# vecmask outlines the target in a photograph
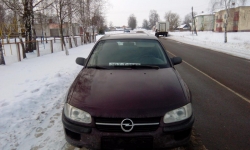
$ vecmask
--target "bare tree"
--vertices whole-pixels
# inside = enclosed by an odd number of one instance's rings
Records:
[[[4,39],[5,25],[4,26],[5,20],[5,10],[3,6],[3,5],[0,4],[0,42],[2,38],[3,39]]]
[[[3,2],[8,8],[14,12],[15,19],[17,23],[18,32],[19,36],[18,35],[19,39],[19,40],[21,44],[22,50],[23,48],[22,55],[23,53],[23,58],[26,58],[25,46],[24,45],[22,38],[21,25],[23,21],[23,13],[24,11],[22,3],[20,3],[20,2],[16,0],[10,1],[3,0]]]
[[[191,24],[193,19],[192,18],[192,12],[191,12],[187,14],[184,19],[183,24],[187,24],[187,26],[190,22]],[[196,15],[198,14],[195,12],[193,12],[194,17]]]
[[[3,5],[0,4],[0,24],[4,23],[5,17],[5,10],[3,6]]]
[[[53,4],[54,5],[52,5],[56,12],[57,18],[58,16],[59,28],[59,33],[61,40],[62,50],[66,49],[65,50],[65,54],[68,55],[69,55],[68,49],[67,49],[64,37],[63,31],[64,23],[66,19],[68,16],[68,5],[69,1],[67,0],[55,0]]]
[[[150,30],[149,21],[148,20],[144,19],[142,25],[142,27],[148,30],[149,28]]]
[[[110,20],[109,27],[113,27],[113,22],[111,21]]]
[[[74,4],[71,3],[70,0],[68,0],[68,21],[69,25],[68,23],[69,27],[69,47],[72,48],[72,41],[74,41],[74,45],[76,46],[76,41],[74,39],[74,35],[75,37],[73,30],[73,26],[72,21],[73,13],[74,13],[76,9],[72,9],[76,7],[71,7],[73,6],[72,5],[74,6]]]
[[[167,11],[169,12],[165,13],[165,17],[164,17],[167,22],[168,20],[169,24],[170,30],[173,30],[179,26],[180,22],[180,16],[176,13],[172,13],[171,11]]]
[[[92,29],[92,34],[93,36],[92,37],[94,41],[94,31],[95,29],[98,33],[102,27],[103,29],[104,23],[104,18],[102,14],[103,8],[105,1],[101,0],[92,0],[90,12],[91,14],[90,13],[91,20],[90,18]]]
[[[46,27],[49,19],[49,15],[51,20],[51,16],[53,16],[53,9],[50,5],[50,0],[43,0],[43,2],[41,2],[38,6],[38,12],[37,10],[38,14],[37,12],[36,17],[37,24],[40,24],[41,30],[42,41],[44,42],[44,37],[46,40],[46,44],[47,42],[47,38]]]
[[[23,50],[24,48],[26,52],[34,52],[32,51],[36,49],[36,45],[35,42],[33,42],[36,38],[36,33],[34,28],[34,13],[35,9],[40,3],[44,1],[45,0],[21,0],[23,1],[15,0],[2,0],[6,6],[14,12],[15,12],[15,16],[19,18],[20,19],[17,19],[19,25],[20,25],[22,20],[25,25],[25,32],[26,46],[24,47],[22,43]],[[19,38],[22,44],[21,33],[19,33],[19,34]],[[23,52],[23,55],[25,59],[26,57],[25,52]]]
[[[86,40],[86,35],[87,37],[86,32],[87,29],[86,26],[88,26],[88,22],[86,21],[87,19],[87,14],[86,16],[87,12],[87,2],[84,0],[77,0],[77,6],[76,4],[77,10],[77,14],[75,15],[77,15],[79,19],[79,23],[81,24],[83,31],[84,39],[84,43],[88,42]]]
[[[151,29],[154,25],[155,27],[156,22],[160,21],[160,19],[159,15],[156,10],[150,10],[149,17],[149,25]]]
[[[132,30],[136,28],[137,24],[137,21],[135,16],[133,15],[135,14],[131,14],[128,19],[128,25]]]
[[[80,22],[82,27],[83,27],[84,36],[84,40],[85,44],[87,42],[86,39],[89,40],[89,33],[88,29],[91,29],[92,33],[92,35],[94,34],[95,30],[100,30],[104,27],[104,23],[105,21],[103,13],[106,2],[106,0],[77,0],[77,4],[79,4],[76,6],[78,9],[76,16],[79,16],[79,21],[77,22]],[[94,36],[91,37],[94,38]]]
[[[226,11],[224,26],[225,31],[224,34],[224,43],[227,43],[227,27],[229,22],[228,21],[229,17],[231,17],[230,15],[230,11],[229,11],[232,7],[239,6],[244,6],[246,4],[247,0],[213,0],[209,1],[211,2],[211,10],[214,11],[217,9],[219,9],[224,8]]]

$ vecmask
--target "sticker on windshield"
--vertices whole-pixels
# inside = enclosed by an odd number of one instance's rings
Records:
[[[140,63],[133,63],[119,62],[111,62],[110,61],[109,66],[138,66],[142,64]]]

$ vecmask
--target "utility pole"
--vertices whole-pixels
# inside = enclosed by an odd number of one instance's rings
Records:
[[[194,27],[195,34],[197,35],[196,27],[195,20],[193,14],[193,6],[192,9],[192,16]]]

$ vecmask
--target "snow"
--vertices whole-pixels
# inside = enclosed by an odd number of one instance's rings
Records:
[[[193,17],[203,16],[210,15],[215,15],[213,13],[209,12],[205,12],[198,14]]]
[[[60,44],[56,46],[57,52],[51,54],[47,53],[42,53],[42,56],[36,57],[36,53],[31,53],[28,59],[24,59],[20,62],[17,61],[13,50],[13,57],[10,53],[10,49],[5,48],[7,54],[4,59],[10,59],[6,66],[0,65],[0,119],[0,149],[5,150],[15,149],[22,150],[30,149],[35,150],[39,149],[46,150],[51,150],[66,149],[67,145],[64,136],[63,128],[61,120],[61,113],[64,103],[64,97],[69,87],[82,68],[74,62],[77,57],[84,57],[86,58],[94,45],[94,43],[92,43],[69,49],[69,55],[66,56],[64,51],[60,51]],[[203,32],[198,32],[198,36],[190,34],[192,32],[171,32],[169,37],[165,37],[167,38],[190,44],[201,46],[244,58],[250,59],[250,42],[249,33],[228,33],[228,43],[223,43],[223,33]],[[147,31],[143,29],[136,29],[136,31],[142,30],[151,34],[155,34],[151,31]],[[120,31],[115,32],[110,32],[106,34],[124,33]]]
[[[250,32],[228,32],[227,36],[228,38],[227,43],[224,43],[224,33],[220,32],[221,33],[215,32],[208,32],[210,31],[204,32],[198,32],[198,36],[197,36],[191,32],[187,31],[188,32],[171,32],[169,33],[169,37],[165,37],[169,39],[170,39],[189,44],[206,48],[212,50],[220,52],[229,54],[235,56],[247,59],[250,59]]]
[[[48,54],[40,57],[31,58],[22,60],[21,62],[8,64],[6,66],[0,65],[0,108],[1,112],[0,117],[1,118],[0,125],[0,149],[6,150],[15,149],[19,150],[30,149],[42,149],[46,150],[51,149],[63,149],[65,145],[64,133],[61,121],[61,112],[63,107],[65,95],[69,87],[81,69],[82,67],[75,63],[75,59],[78,57],[87,57],[94,44],[93,43],[69,49],[70,56],[66,56],[64,51],[57,52],[52,54]]]
[[[185,24],[181,25],[176,28],[183,28],[187,25]]]

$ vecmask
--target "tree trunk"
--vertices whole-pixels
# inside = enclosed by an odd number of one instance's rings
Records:
[[[2,46],[1,39],[0,42],[0,65],[5,65],[5,60],[4,59]]]
[[[27,58],[26,57],[25,47],[22,39],[22,34],[20,24],[19,15],[17,15],[17,19],[18,29],[19,36],[19,40],[21,44],[22,49],[23,59]]]
[[[225,29],[225,34],[224,43],[227,43],[227,29],[229,14],[229,12],[226,1],[224,1],[224,2],[226,9],[227,14],[226,15],[226,21],[224,25]],[[229,2],[230,4],[230,1]]]
[[[72,48],[73,47],[72,42],[74,42],[74,46],[76,47],[76,42],[74,40],[73,26],[72,23],[72,10],[70,0],[68,0],[69,4],[68,2],[68,8],[69,16],[68,14],[69,21],[69,25],[68,23],[69,27],[69,39],[70,43],[68,44],[70,44],[70,48]]]
[[[32,50],[36,50],[37,49],[36,46],[37,45],[36,42],[36,32],[34,26],[34,17],[33,4],[33,0],[30,0],[30,6],[31,20],[31,27],[32,35],[31,33],[32,37],[31,39],[35,42],[32,42]]]
[[[94,40],[95,33],[95,29],[93,25],[93,31],[92,38],[92,42],[96,42]]]
[[[26,47],[25,51],[28,52],[30,51],[30,47],[28,43],[29,39],[29,35],[28,26],[29,28],[28,21],[28,0],[25,0],[24,3],[24,11],[23,18],[25,26],[25,49]]]
[[[224,35],[224,43],[227,43],[227,31],[228,19],[228,15],[227,13],[226,21],[224,25],[225,30]]]
[[[224,43],[227,43],[227,23],[225,26],[225,32],[224,39]]]
[[[65,50],[65,54],[68,55],[69,55],[69,52],[66,46],[66,45],[63,34],[63,27],[62,29],[63,25],[61,21],[60,30],[60,32],[62,45],[63,46]]]
[[[63,31],[62,27],[62,23],[61,25],[60,23],[59,34],[61,40],[61,44],[62,52],[64,50],[63,46],[64,40],[63,33],[62,29]]]

